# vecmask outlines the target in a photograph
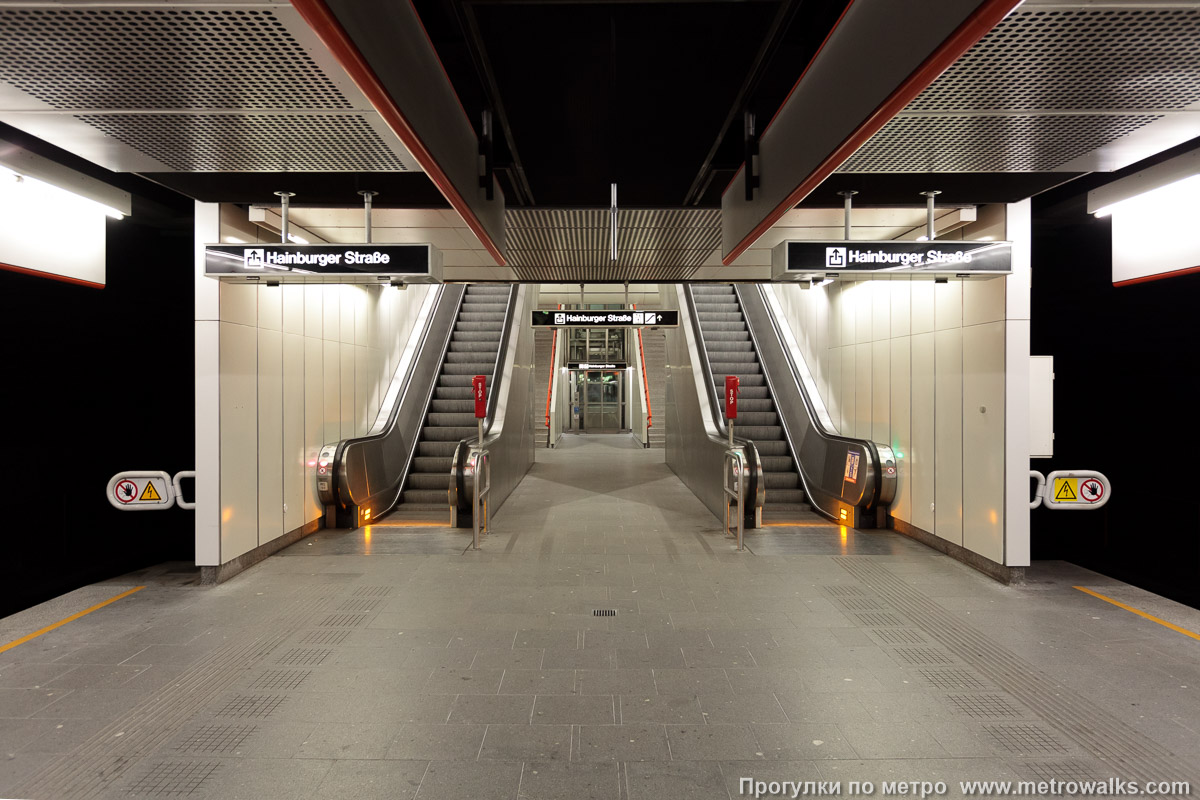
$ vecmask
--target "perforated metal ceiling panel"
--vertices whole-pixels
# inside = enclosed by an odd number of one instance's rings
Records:
[[[845,173],[927,172],[1010,172],[1112,170],[1200,133],[1200,2],[1153,3],[1142,0],[1118,0],[1101,4],[1069,3],[1029,0],[995,28],[862,147],[838,171]]]
[[[113,3],[67,2],[51,5],[0,0],[0,119],[112,169],[126,171],[252,172],[257,171],[407,171],[419,167],[288,3],[232,0],[218,4],[186,0]]]
[[[665,281],[685,280],[691,277],[720,244],[720,211],[715,209],[635,209],[618,211],[618,258],[615,264],[611,261],[610,211],[606,209],[511,209],[506,212],[509,263],[519,280],[608,282],[660,280]]]

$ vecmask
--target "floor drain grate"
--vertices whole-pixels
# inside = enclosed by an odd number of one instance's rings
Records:
[[[326,648],[296,648],[289,650],[286,654],[279,658],[276,663],[287,666],[315,666],[320,664],[334,651]]]
[[[991,688],[972,673],[964,670],[923,670],[917,670],[919,674],[937,688],[955,690],[970,690]]]
[[[367,618],[364,614],[350,613],[330,614],[320,623],[322,627],[359,627]]]
[[[869,632],[884,643],[893,645],[902,644],[924,644],[928,641],[922,634],[915,630],[907,629],[888,629],[873,630]]]
[[[265,718],[271,716],[276,709],[288,699],[285,695],[261,695],[257,696],[243,695],[237,695],[232,698],[217,712],[217,716],[249,718]]]
[[[882,610],[883,606],[876,599],[862,597],[860,598],[842,598],[837,601],[843,608],[853,611],[869,611]]]
[[[128,790],[130,794],[151,794],[159,796],[183,796],[192,794],[202,789],[203,785],[222,765],[218,762],[187,762],[183,763],[158,763],[149,772],[138,779]]]
[[[950,695],[946,698],[958,711],[968,716],[980,718],[1011,717],[1021,716],[1022,711],[1000,695],[985,694],[981,695]]]
[[[893,651],[902,663],[918,666],[951,664],[957,660],[945,651],[929,648],[911,647],[913,648],[898,648]]]
[[[1029,724],[1019,724],[1017,725],[983,725],[985,729],[997,746],[1011,753],[1043,753],[1066,752],[1067,748],[1044,729],[1038,726]]]
[[[617,611],[614,609],[593,609],[593,615],[597,617],[613,617],[617,615]]]
[[[311,672],[303,670],[267,670],[250,685],[250,690],[283,691],[297,688],[308,678]]]
[[[176,748],[178,751],[191,752],[222,753],[232,753],[242,746],[249,737],[257,730],[256,726],[250,725],[203,725],[195,731]]]
[[[877,612],[875,613],[859,613],[854,615],[862,625],[872,627],[904,627],[906,623],[896,615],[884,612]]]
[[[306,645],[341,645],[350,635],[351,631],[342,631],[331,630],[327,631],[315,631],[307,633],[301,640],[300,643]]]

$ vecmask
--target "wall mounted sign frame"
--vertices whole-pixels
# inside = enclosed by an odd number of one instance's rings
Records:
[[[866,275],[881,278],[883,274],[924,275],[932,277],[961,277],[979,275],[1005,275],[1011,272],[1012,242],[935,240],[919,242],[831,240],[827,241],[787,240],[772,249],[772,279],[778,281],[806,280]]]
[[[256,243],[243,245],[206,245],[205,250],[205,274],[210,277],[241,282],[298,283],[441,283],[443,272],[443,258],[440,250],[430,244],[327,244],[313,245]]]
[[[677,310],[602,310],[588,311],[536,310],[531,312],[533,327],[601,328],[626,327],[678,327],[679,315]]]

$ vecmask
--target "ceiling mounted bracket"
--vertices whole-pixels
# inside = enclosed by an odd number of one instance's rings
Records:
[[[480,170],[479,187],[485,190],[486,200],[490,201],[494,200],[494,144],[492,112],[486,109],[482,112],[481,129],[479,141]]]
[[[744,162],[746,166],[744,173],[744,179],[745,201],[753,201],[755,191],[760,185],[758,157],[759,149],[759,136],[757,131],[755,114],[746,110],[743,115],[744,123]]]

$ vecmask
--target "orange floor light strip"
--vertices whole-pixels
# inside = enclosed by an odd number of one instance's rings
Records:
[[[1196,640],[1200,640],[1200,634],[1190,631],[1113,599],[1081,586],[1074,586],[1073,588],[1149,620]]]
[[[145,586],[138,586],[133,588],[45,627],[16,640],[0,646],[0,654],[54,630],[137,592],[145,588]]]

